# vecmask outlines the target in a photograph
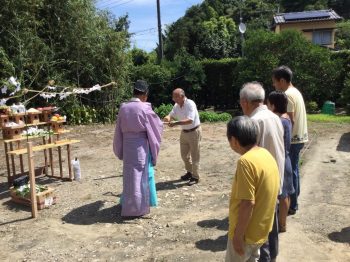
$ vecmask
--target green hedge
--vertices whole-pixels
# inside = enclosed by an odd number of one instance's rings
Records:
[[[203,122],[218,122],[222,121],[225,122],[229,121],[232,117],[229,113],[225,113],[207,112],[199,112],[200,121]],[[155,113],[162,119],[170,113],[173,107],[173,105],[171,104],[163,104],[153,110],[155,111]]]
[[[199,112],[200,120],[202,123],[205,122],[228,122],[233,117],[228,113],[224,113],[206,112]]]
[[[216,108],[222,109],[229,108],[234,108],[238,106],[238,103],[236,103],[239,97],[239,92],[240,86],[236,85],[237,76],[238,74],[237,70],[236,70],[240,60],[239,58],[225,58],[227,59],[215,60],[203,60],[202,63],[203,68],[206,75],[206,82],[201,91],[200,97],[200,101],[196,101],[202,108],[206,108],[212,106]]]

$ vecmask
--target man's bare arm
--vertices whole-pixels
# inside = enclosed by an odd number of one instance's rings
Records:
[[[236,252],[240,255],[244,255],[244,236],[251,218],[255,202],[251,200],[241,200],[238,213],[238,221],[235,229],[233,241],[233,247]]]

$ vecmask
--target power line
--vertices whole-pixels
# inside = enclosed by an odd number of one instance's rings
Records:
[[[110,4],[103,7],[103,9],[107,9],[106,8],[110,9],[123,5],[127,4],[136,0],[127,0],[129,1],[121,0],[115,3]],[[124,2],[121,1],[126,1]]]
[[[101,4],[100,8],[103,9],[108,8],[108,7],[119,3],[125,1],[123,0],[107,0],[105,3]]]
[[[155,30],[157,29],[154,27],[150,28],[149,28],[133,32],[129,33],[132,35],[136,35],[141,33],[148,32],[153,33],[154,29]]]

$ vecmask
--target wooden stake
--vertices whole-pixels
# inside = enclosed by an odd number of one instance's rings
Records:
[[[60,176],[62,179],[63,175],[62,160],[62,158],[61,148],[59,145],[58,150],[59,162]]]
[[[49,157],[51,172],[51,176],[54,176],[54,172],[53,159],[53,155],[52,148],[50,148],[49,151]],[[49,143],[52,143],[52,139],[50,134],[49,139]]]
[[[20,163],[21,175],[25,174],[24,173],[23,158],[23,156],[21,155],[19,156],[20,160]],[[17,149],[21,149],[21,141],[17,141]]]
[[[14,178],[16,175],[15,164],[14,157],[15,156],[11,155],[11,159],[12,167],[13,170],[12,170]],[[13,145],[11,141],[10,144],[10,151],[13,151]]]
[[[45,172],[44,170],[46,177],[48,174],[48,162],[47,151],[45,148],[44,153],[45,168]],[[42,137],[44,146],[46,144],[46,140],[45,136]]]
[[[30,191],[31,203],[32,217],[35,218],[37,217],[38,213],[37,209],[36,192],[35,174],[34,167],[34,163],[32,147],[32,142],[28,142],[27,144],[28,156],[29,175],[30,185]]]
[[[8,187],[11,187],[11,183],[12,181],[11,177],[10,164],[8,152],[8,145],[5,141],[4,143],[4,147],[6,160],[6,164],[8,176]]]
[[[67,148],[67,158],[69,173],[69,178],[72,182],[73,178],[72,170],[71,165],[71,155],[70,146],[68,143]]]
[[[59,145],[58,150],[59,162],[60,176],[62,179],[63,175],[62,160],[62,153],[61,148]],[[59,141],[60,139],[60,135],[58,132],[56,136],[56,141]]]

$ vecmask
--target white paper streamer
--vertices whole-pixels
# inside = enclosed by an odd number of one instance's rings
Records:
[[[7,99],[1,99],[0,102],[0,106],[2,106],[6,105]]]
[[[6,94],[7,92],[7,87],[5,84],[1,90],[2,94]]]
[[[8,80],[10,84],[11,84],[15,86],[17,86],[18,83],[16,78],[12,76],[8,79]]]

